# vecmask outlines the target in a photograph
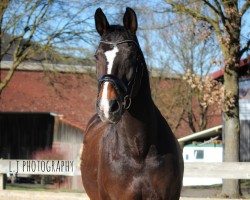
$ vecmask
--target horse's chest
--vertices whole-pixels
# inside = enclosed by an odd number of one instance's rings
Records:
[[[127,197],[124,199],[133,199],[138,196],[138,199],[142,198],[142,195],[148,197],[145,199],[161,199],[160,197],[164,196],[165,191],[168,184],[169,177],[171,179],[173,169],[171,164],[166,164],[173,158],[166,156],[159,156],[156,154],[150,155],[145,159],[139,161],[125,154],[120,154],[115,151],[115,152],[111,150],[106,152],[102,159],[100,169],[100,178],[99,180],[101,184],[105,186],[105,192],[111,196],[110,199],[116,199],[121,193]]]

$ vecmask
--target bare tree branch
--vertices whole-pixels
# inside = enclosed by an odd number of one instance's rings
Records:
[[[214,26],[215,23],[216,25],[216,21],[215,21],[211,18],[204,15],[198,12],[197,12],[193,9],[191,9],[185,6],[184,4],[176,3],[174,1],[170,0],[165,0],[167,3],[173,6],[173,10],[174,12],[183,13],[187,14],[197,19],[198,20],[206,21],[207,22]]]
[[[6,4],[6,9],[0,8],[0,17],[4,15],[1,25],[1,40],[3,44],[1,47],[0,56],[0,60],[7,58],[13,60],[13,65],[0,82],[0,92],[4,89],[13,76],[14,72],[20,63],[29,59],[38,60],[50,59],[50,61],[63,62],[65,61],[65,54],[82,55],[85,46],[80,44],[86,42],[91,43],[92,40],[88,40],[89,37],[93,38],[93,34],[86,34],[91,32],[94,27],[89,29],[90,25],[90,16],[87,16],[85,10],[96,6],[96,5],[101,3],[101,1],[95,0],[88,2],[83,2],[79,0],[76,0],[72,3],[66,2],[59,0],[48,1],[32,0],[9,1],[5,0]],[[54,55],[56,59],[52,58]],[[1,6],[3,5],[1,1]]]
[[[215,23],[216,21],[218,25],[219,20],[218,16],[219,16],[221,20],[224,25],[226,24],[226,18],[223,12],[221,7],[221,3],[220,3],[216,0],[214,0],[214,2],[217,8],[214,7],[209,1],[205,0],[203,0],[204,3],[214,11]]]
[[[242,17],[249,8],[250,6],[250,1],[248,0],[246,0],[245,4],[243,5],[240,11],[240,15],[241,13]]]
[[[223,15],[223,12],[221,12],[221,9],[219,9],[217,10],[209,1],[205,0],[202,1],[209,7],[217,14],[221,16]]]
[[[239,55],[241,58],[243,54],[250,49],[250,40],[248,40],[248,41],[244,47],[244,48],[241,49]]]

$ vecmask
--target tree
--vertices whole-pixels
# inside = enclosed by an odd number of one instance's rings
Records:
[[[230,109],[223,113],[224,123],[224,162],[239,162],[239,140],[240,130],[238,101],[239,97],[238,75],[237,70],[241,57],[249,48],[250,44],[250,39],[242,46],[241,41],[240,43],[241,28],[243,24],[243,18],[250,6],[250,2],[248,1],[241,2],[234,0],[227,1],[223,0],[220,1],[216,0],[189,1],[179,1],[165,0],[167,4],[171,6],[171,11],[191,16],[195,19],[205,23],[216,33],[218,40],[224,59],[224,65],[225,69],[224,78],[224,94],[230,93],[234,99],[234,103],[230,107]],[[222,193],[230,197],[236,197],[240,195],[239,180],[224,180],[223,184]],[[203,10],[196,11],[198,10],[195,8],[203,6]]]
[[[87,44],[93,44],[93,39],[96,34],[88,34],[93,32],[94,27],[91,27],[90,16],[92,17],[93,12],[88,12],[92,7],[96,7],[100,2],[100,1],[83,2],[78,0],[69,1],[53,0],[3,0],[0,4],[0,61],[7,60],[14,61],[3,78],[2,74],[0,74],[0,92],[7,86],[18,66],[25,61],[42,61],[46,60],[49,62],[64,62],[67,58],[69,54],[71,58],[83,57]]]
[[[178,18],[169,13],[169,15],[161,17],[166,25],[156,30],[148,31],[144,31],[144,35],[143,39],[146,40],[144,51],[147,54],[146,59],[149,57],[154,58],[154,62],[147,62],[153,65],[159,65],[158,68],[158,78],[152,78],[152,93],[155,101],[163,114],[168,120],[173,131],[178,133],[178,129],[185,123],[187,128],[186,132],[192,132],[192,133],[206,129],[209,116],[212,108],[210,106],[206,107],[201,105],[202,101],[199,94],[188,84],[181,78],[187,70],[193,73],[198,74],[200,78],[210,73],[213,66],[210,61],[217,59],[220,54],[218,46],[213,43],[214,35],[207,27],[190,17],[183,15],[178,15]],[[157,40],[149,38],[149,33],[151,36],[153,31],[156,36]],[[163,86],[166,88],[161,87],[162,82],[169,82]],[[158,24],[158,21],[155,22],[151,24]],[[158,51],[163,48],[162,52]],[[149,19],[153,20],[153,16]]]

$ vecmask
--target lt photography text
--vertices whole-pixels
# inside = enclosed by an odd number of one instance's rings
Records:
[[[62,173],[74,173],[74,161],[70,160],[9,160],[9,173],[13,174],[24,173],[32,174],[33,173],[43,174]]]

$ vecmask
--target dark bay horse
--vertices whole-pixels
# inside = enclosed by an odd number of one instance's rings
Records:
[[[136,36],[137,24],[137,18],[135,13],[131,8],[127,8],[123,18],[124,26],[116,25],[110,25],[101,9],[97,8],[95,15],[95,21],[97,32],[101,35],[101,40],[98,48],[96,52],[96,67],[98,82],[98,93],[96,105],[97,113],[89,122],[84,139],[81,166],[82,179],[84,187],[91,200],[142,200],[146,199],[151,200],[175,200],[179,199],[182,185],[183,171],[183,161],[179,145],[169,126],[153,102],[151,96],[148,72],[145,61]]]

